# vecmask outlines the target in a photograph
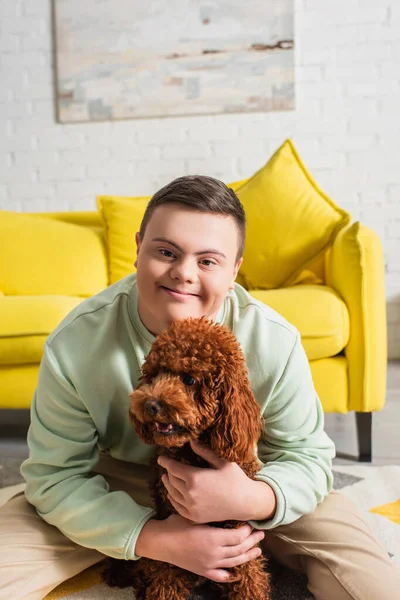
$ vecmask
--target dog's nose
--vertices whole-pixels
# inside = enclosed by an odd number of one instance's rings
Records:
[[[150,416],[155,416],[162,408],[162,403],[155,399],[150,399],[145,402],[145,409],[146,413]]]

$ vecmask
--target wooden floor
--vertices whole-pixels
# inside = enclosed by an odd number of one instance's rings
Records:
[[[383,410],[373,414],[373,456],[372,463],[377,465],[392,464],[400,465],[400,361],[391,361],[388,366],[387,393],[386,402]],[[7,457],[20,457],[21,461],[26,457],[28,452],[25,440],[26,428],[28,421],[28,413],[20,414],[19,419],[24,421],[21,426],[15,419],[15,414],[0,412],[0,458]],[[357,445],[355,419],[353,412],[346,415],[332,414],[326,414],[326,431],[335,442],[338,453],[356,456],[357,452]],[[354,464],[351,460],[338,457],[334,460],[334,464]]]

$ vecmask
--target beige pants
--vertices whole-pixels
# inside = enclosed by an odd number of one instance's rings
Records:
[[[266,534],[265,545],[278,561],[307,575],[309,589],[317,600],[398,600],[400,587],[400,573],[391,563],[386,552],[375,539],[358,510],[350,500],[336,492],[332,492],[312,515],[306,515],[290,525],[280,526]],[[24,495],[20,493],[0,509],[0,600],[40,600],[59,584],[90,566],[103,560],[104,555],[96,551],[81,547],[70,541],[54,527],[42,520],[27,502]],[[133,476],[131,464],[103,457],[96,470],[104,475],[113,490],[125,490],[137,501],[143,505],[150,505],[147,490],[147,470],[142,467],[135,468]]]

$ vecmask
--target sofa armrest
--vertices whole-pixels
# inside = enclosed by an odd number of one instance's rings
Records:
[[[386,305],[384,283],[384,262],[382,248],[378,235],[371,229],[357,222],[347,226],[339,232],[327,257],[326,268],[326,283],[340,294],[347,306],[350,318],[350,338],[344,352],[348,360],[349,378],[349,410],[364,412],[380,410],[384,406],[386,392],[387,342]]]

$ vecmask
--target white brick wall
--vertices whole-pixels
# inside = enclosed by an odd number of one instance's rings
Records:
[[[293,138],[305,162],[322,188],[356,218],[375,229],[381,237],[385,253],[390,357],[400,357],[400,150],[400,1],[394,0],[296,0],[296,110],[282,113],[244,114],[65,125],[56,124],[53,96],[51,18],[49,0],[4,0],[0,5],[0,208],[28,211],[94,209],[96,193],[150,194],[176,176],[197,172],[208,174],[230,181],[248,176],[261,166],[286,137]]]

